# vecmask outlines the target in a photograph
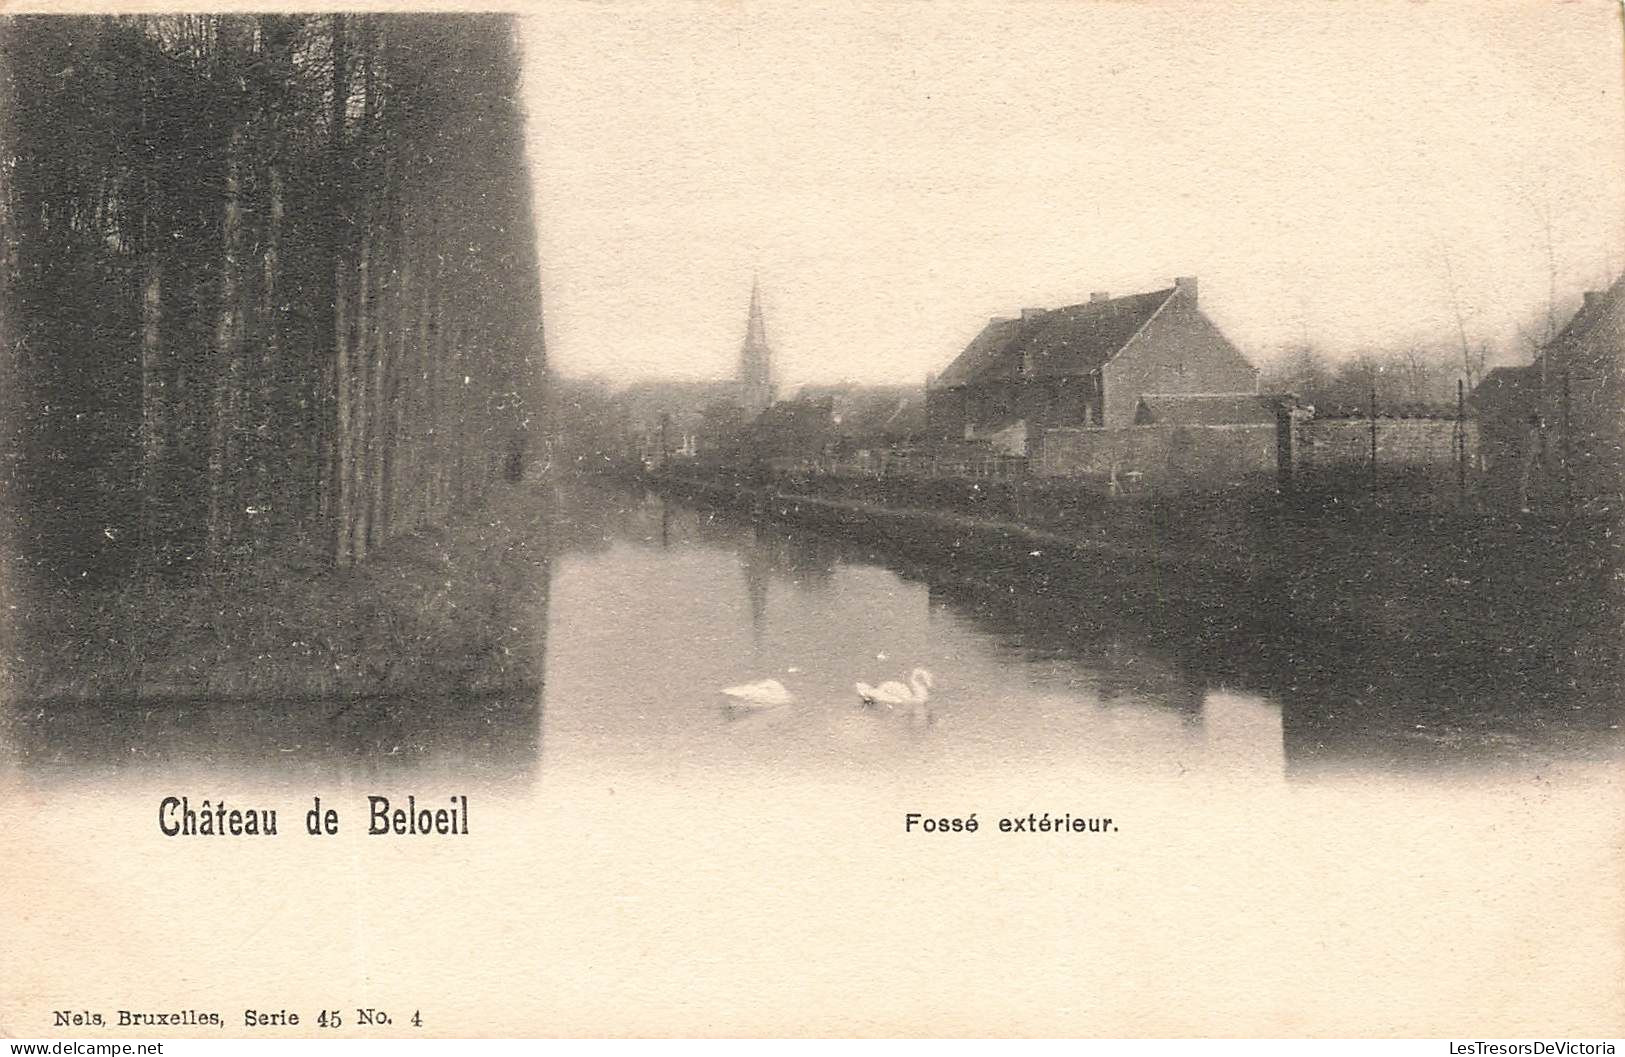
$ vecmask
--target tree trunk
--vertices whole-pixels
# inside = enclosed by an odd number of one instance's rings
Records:
[[[408,232],[403,224],[399,245],[398,256],[402,263],[394,299],[394,347],[386,357],[380,421],[384,423],[378,511],[375,518],[380,539],[388,539],[397,533],[400,452],[404,415],[403,369],[407,363],[410,339],[413,330],[410,317],[415,292],[413,286],[416,277],[413,258],[407,246]]]
[[[358,562],[365,558],[371,543],[371,497],[375,473],[376,433],[373,394],[375,384],[381,313],[376,302],[382,303],[379,291],[388,279],[387,243],[379,237],[379,221],[388,211],[379,200],[387,183],[374,180],[377,131],[375,61],[378,25],[372,16],[363,16],[361,36],[363,88],[363,114],[358,151],[360,163],[356,178],[366,203],[363,211],[354,356],[355,360],[353,466],[351,497],[351,560]]]
[[[160,372],[163,269],[154,243],[149,240],[145,253],[142,286],[140,462],[139,491],[142,509],[140,526],[142,559],[150,568],[158,562],[159,526],[158,510],[161,505],[161,465],[166,428],[163,413],[163,384]]]
[[[268,172],[268,200],[260,309],[263,330],[258,417],[255,426],[257,458],[256,467],[255,507],[268,535],[271,526],[286,526],[289,522],[288,512],[282,509],[291,499],[273,496],[275,476],[286,477],[291,469],[291,459],[278,458],[273,471],[272,453],[275,449],[276,409],[280,396],[279,373],[282,356],[282,315],[279,303],[278,282],[281,264],[280,254],[284,207],[281,170],[273,161]]]
[[[403,441],[406,451],[401,463],[401,472],[411,507],[409,518],[414,529],[426,518],[428,506],[428,490],[426,449],[430,438],[431,418],[430,370],[433,363],[433,347],[438,337],[439,293],[442,281],[441,247],[435,232],[426,233],[424,264],[420,284],[422,291],[417,340],[412,356],[412,366],[406,377],[409,389],[408,409],[411,417],[405,428]]]
[[[150,139],[149,92],[145,78],[141,88],[140,138],[147,155],[142,174],[139,239],[142,258],[141,309],[139,473],[140,521],[138,528],[141,563],[149,574],[158,563],[159,528],[157,512],[160,506],[162,446],[166,428],[162,408],[162,380],[160,372],[163,275],[162,259],[163,238],[154,213],[157,207],[156,152]]]
[[[349,174],[345,170],[345,128],[348,93],[347,49],[345,15],[332,15],[331,148],[329,170],[329,191],[334,217],[330,235],[333,241],[333,336],[331,440],[328,459],[328,501],[323,504],[332,530],[334,565],[343,567],[352,563],[349,471],[350,463],[350,376],[347,291],[350,238],[346,188]]]
[[[350,461],[350,372],[348,338],[347,263],[342,252],[334,267],[334,330],[335,354],[332,366],[333,378],[331,389],[333,441],[328,459],[330,482],[327,513],[334,528],[334,563],[342,568],[351,561],[348,472]]]
[[[238,425],[236,418],[242,369],[240,303],[241,228],[240,163],[243,137],[241,127],[234,122],[226,144],[225,169],[225,193],[222,224],[223,252],[219,291],[219,305],[214,340],[216,373],[212,390],[208,461],[208,511],[205,544],[206,559],[211,569],[221,566],[231,537],[234,452]]]
[[[358,562],[365,557],[365,504],[364,500],[366,439],[368,430],[367,413],[367,358],[370,346],[369,307],[371,296],[371,264],[372,242],[370,225],[363,224],[357,270],[356,323],[354,337],[354,376],[346,379],[344,399],[351,407],[344,411],[346,423],[353,426],[353,434],[345,438],[346,457],[342,466],[345,488],[348,542],[348,562]]]
[[[369,356],[368,385],[364,398],[368,406],[367,465],[365,496],[365,541],[369,551],[382,543],[385,535],[384,494],[384,461],[389,423],[385,416],[384,399],[391,324],[397,321],[401,282],[397,264],[385,272],[389,277],[378,297],[375,309],[372,348]],[[394,263],[400,260],[400,239],[391,221],[380,235],[380,243],[388,249],[386,260]],[[393,191],[391,176],[392,165],[386,160],[382,187],[386,202],[378,215],[387,216],[392,213]]]
[[[446,287],[449,280],[443,265],[439,272],[436,296],[436,331],[434,344],[429,353],[425,380],[428,405],[424,446],[421,455],[425,478],[425,516],[432,521],[441,513],[446,450],[445,424],[449,417],[445,410],[446,402],[445,367],[455,340],[450,322],[446,318]]]
[[[365,486],[363,491],[365,523],[362,534],[367,550],[374,549],[382,540],[381,513],[383,474],[384,431],[386,424],[383,414],[383,385],[388,333],[385,305],[393,301],[395,294],[393,287],[398,286],[398,278],[389,284],[390,297],[378,296],[374,311],[373,336],[367,371],[368,388],[365,393],[367,433]]]

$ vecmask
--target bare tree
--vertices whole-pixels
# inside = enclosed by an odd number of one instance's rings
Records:
[[[1454,318],[1459,345],[1463,375],[1468,389],[1474,389],[1481,379],[1485,360],[1482,345],[1475,351],[1467,334],[1465,314],[1458,285],[1456,281],[1452,259],[1447,247],[1441,241],[1439,248],[1444,274],[1447,297]]]

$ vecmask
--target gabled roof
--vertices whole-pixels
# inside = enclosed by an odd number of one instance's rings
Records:
[[[1625,297],[1625,275],[1621,275],[1608,290],[1600,293],[1588,293],[1581,307],[1547,347],[1559,346],[1582,337],[1601,319],[1610,313],[1617,302]]]
[[[923,397],[905,401],[887,418],[881,428],[882,435],[894,438],[913,438],[924,434],[928,427],[928,418],[925,403]]]
[[[1176,292],[1176,287],[1153,292],[1101,300],[1029,314],[1020,319],[1000,319],[992,321],[934,382],[933,388],[949,388],[980,381],[1019,377],[1026,362],[1034,375],[1083,375],[1100,367],[1120,351]]]
[[[1617,312],[1625,298],[1625,273],[1604,292],[1586,294],[1584,302],[1558,334],[1542,348],[1531,364],[1496,368],[1486,374],[1468,397],[1469,403],[1479,408],[1498,408],[1513,402],[1529,403],[1541,399],[1542,368],[1556,358],[1560,369],[1565,349],[1583,341],[1595,327]]]
[[[810,399],[801,399],[776,402],[760,413],[754,421],[752,428],[758,433],[796,435],[802,436],[826,433],[832,428],[832,403],[829,397]]]
[[[1507,391],[1530,387],[1539,387],[1539,373],[1536,365],[1530,365],[1497,367],[1488,372],[1469,395],[1468,400],[1475,399],[1478,394],[1499,391]]]
[[[841,382],[837,383],[807,383],[797,386],[787,401],[823,401],[829,404],[836,433],[845,439],[905,436],[925,430],[924,388],[916,384],[867,384]]]
[[[1215,394],[1142,394],[1135,416],[1135,424],[1192,425],[1249,425],[1274,423],[1276,419],[1273,398],[1249,393],[1219,393]]]
[[[996,374],[1014,377],[1020,361],[1009,357],[1008,352],[1023,334],[1024,324],[1019,320],[1000,319],[990,322],[955,360],[932,382],[933,388],[946,388],[964,385],[974,379],[991,377]]]
[[[1480,415],[1491,416],[1512,414],[1521,415],[1532,413],[1540,406],[1540,379],[1538,365],[1531,365],[1495,368],[1487,374],[1466,398],[1466,402]]]
[[[920,393],[916,390],[912,393],[895,393],[881,392],[857,394],[857,398],[849,400],[836,410],[837,432],[846,437],[884,436],[922,431],[925,426],[923,404]]]
[[[1031,356],[1034,374],[1042,375],[1078,374],[1090,372],[1105,363],[1127,344],[1175,292],[1174,287],[1164,290],[1060,308],[1038,318],[1039,327],[1018,350],[1023,357]]]

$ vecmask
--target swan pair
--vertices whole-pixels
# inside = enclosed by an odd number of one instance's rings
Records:
[[[883,682],[877,687],[861,682],[855,684],[856,693],[864,704],[919,705],[927,701],[933,682],[930,672],[922,668],[916,668],[909,674],[908,685],[895,681]],[[755,682],[724,688],[720,692],[734,700],[739,706],[762,708],[783,706],[793,702],[793,696],[778,680],[769,678]]]

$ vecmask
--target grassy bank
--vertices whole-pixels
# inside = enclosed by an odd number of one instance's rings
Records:
[[[333,570],[285,555],[270,555],[214,573],[129,582],[97,589],[33,580],[14,564],[3,585],[6,623],[0,691],[11,702],[204,699],[213,701],[523,692],[540,684],[540,637],[545,626],[546,550],[543,492],[532,483],[499,488],[486,506],[448,525],[393,542],[355,569]]]

